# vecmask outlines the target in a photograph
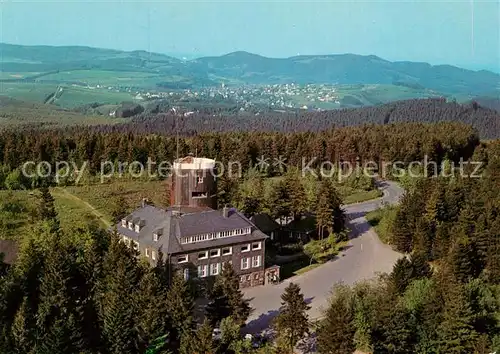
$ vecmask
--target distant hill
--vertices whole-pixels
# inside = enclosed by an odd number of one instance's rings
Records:
[[[455,95],[472,98],[477,96],[498,97],[500,93],[500,75],[486,70],[476,71],[468,70],[449,65],[431,65],[427,63],[409,62],[391,62],[373,55],[366,56],[350,54],[297,56],[288,58],[269,58],[246,52],[235,52],[220,56],[206,57],[185,61],[162,54],[139,51],[124,51],[77,46],[25,46],[6,44],[0,44],[0,72],[13,73],[32,73],[37,78],[48,72],[67,70],[90,69],[117,71],[143,72],[159,75],[157,85],[168,88],[175,87],[188,88],[192,87],[218,85],[223,82],[229,85],[248,84],[320,83],[339,84],[389,84],[436,91],[445,95]],[[16,79],[16,75],[8,78],[0,77],[1,81],[29,80],[31,75],[24,75],[22,79]]]

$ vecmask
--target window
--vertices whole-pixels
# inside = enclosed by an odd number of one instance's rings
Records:
[[[250,250],[250,245],[248,244],[241,247],[241,252],[249,252]]]
[[[124,219],[122,219],[121,224],[122,227],[127,227],[127,221]]]
[[[252,257],[252,267],[259,267],[261,262],[261,256],[260,255]]]
[[[123,242],[128,246],[130,247],[131,240],[128,238],[124,236],[123,238]]]
[[[205,198],[207,197],[207,193],[202,192],[198,192],[194,191],[196,192],[192,192],[192,198]]]
[[[153,235],[153,241],[157,242],[158,240],[158,235],[159,234],[155,233]]]
[[[214,276],[219,274],[219,271],[220,263],[215,263],[210,265],[210,275]]]
[[[241,269],[249,269],[250,267],[249,262],[250,258],[242,258],[241,261]]]
[[[261,242],[256,242],[252,244],[252,250],[260,250],[261,248]]]
[[[198,276],[201,277],[206,277],[208,272],[207,273],[208,269],[208,266],[206,265],[202,265],[198,266]]]
[[[202,251],[204,252],[200,252],[198,255],[198,259],[200,260],[203,259],[207,259],[208,257],[208,252],[206,251]]]
[[[184,263],[188,262],[188,255],[181,255],[176,259],[178,259],[178,263]]]
[[[138,233],[140,232],[140,226],[139,225],[135,225],[135,232]]]
[[[259,279],[259,273],[255,273],[254,275],[254,279],[257,280]]]
[[[197,177],[197,182],[198,184],[202,184],[204,179],[204,177],[200,176]]]
[[[131,231],[133,228],[133,223],[132,222],[128,222],[128,227]]]
[[[155,250],[151,250],[151,258],[154,260],[156,260],[156,254]]]
[[[189,279],[189,270],[188,268],[184,268],[183,273],[184,279],[187,280]]]
[[[225,247],[227,248],[222,248],[222,254],[223,256],[227,255],[231,255],[232,253],[232,247]]]
[[[138,251],[139,249],[139,243],[136,241],[134,241],[134,245],[133,248]]]
[[[220,249],[212,249],[214,250],[210,250],[210,257],[212,258],[221,256],[220,255]]]
[[[271,232],[270,235],[270,239],[273,240],[274,240],[274,232]]]
[[[145,256],[149,258],[149,252],[148,248],[145,248]]]

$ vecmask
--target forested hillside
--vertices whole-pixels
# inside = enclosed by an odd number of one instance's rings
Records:
[[[276,131],[286,132],[317,131],[328,129],[334,126],[338,127],[353,126],[363,124],[387,124],[399,122],[425,122],[429,123],[444,122],[460,122],[472,125],[478,130],[481,138],[493,138],[500,137],[500,113],[490,109],[481,107],[476,103],[462,105],[454,102],[448,102],[444,99],[415,99],[402,101],[371,107],[313,112],[298,111],[294,113],[285,113],[271,112],[257,115],[244,113],[240,114],[227,114],[223,111],[211,110],[199,111],[187,117],[178,117],[171,112],[158,114],[145,113],[134,117],[131,125],[122,125],[115,128],[124,131],[136,131],[152,133],[173,131],[177,128],[180,133],[189,134],[207,132],[238,131],[257,131],[261,132]]]
[[[351,288],[343,286],[338,287],[318,332],[319,353],[352,353],[356,348],[375,353],[431,353],[484,354],[497,352],[500,348],[500,212],[500,197],[498,190],[500,173],[500,144],[496,142],[477,148],[474,159],[484,162],[481,178],[442,177],[438,178],[420,179],[408,190],[396,211],[387,211],[383,221],[390,233],[388,240],[397,250],[411,255],[398,260],[390,275],[370,284],[359,284]]]
[[[338,162],[343,161],[401,161],[405,163],[424,160],[424,156],[439,163],[445,159],[458,162],[460,157],[469,158],[480,141],[473,127],[460,123],[443,123],[436,124],[412,123],[402,123],[383,125],[364,125],[356,127],[333,128],[319,132],[298,132],[294,133],[274,132],[243,132],[203,133],[179,138],[179,152],[180,156],[192,153],[216,159],[225,163],[229,161],[239,161],[244,169],[256,164],[262,156],[271,159],[282,156],[288,165],[302,166],[303,160],[316,158],[311,165],[314,169],[324,161]],[[64,130],[39,130],[5,131],[0,133],[0,161],[3,165],[1,178],[19,179],[18,184],[30,188],[40,181],[26,179],[16,169],[26,161],[47,161],[54,169],[57,161],[73,161],[79,168],[87,160],[86,173],[99,174],[103,161],[109,161],[113,164],[139,162],[147,166],[148,158],[155,162],[172,161],[176,155],[176,137],[171,126],[160,134],[140,133],[132,125],[119,128],[112,126],[104,126],[98,129],[92,127],[84,128],[68,128]],[[149,128],[145,122],[143,128]],[[155,164],[153,171],[159,166]]]

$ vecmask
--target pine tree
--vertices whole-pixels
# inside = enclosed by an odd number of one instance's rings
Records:
[[[38,207],[38,211],[39,217],[43,220],[51,220],[56,219],[57,215],[54,204],[54,199],[47,187],[41,187],[40,190],[40,194]]]
[[[182,335],[190,333],[193,328],[193,319],[194,299],[187,283],[181,275],[175,272],[171,286],[168,290],[166,300],[166,305],[167,313],[172,322],[171,339],[175,342],[180,343]]]
[[[477,339],[477,333],[474,329],[472,324],[473,314],[465,295],[463,285],[456,283],[451,283],[447,288],[447,295],[443,315],[443,320],[438,329],[438,333],[437,354],[468,354],[472,353]]]
[[[148,345],[157,338],[167,334],[170,328],[170,314],[167,297],[167,290],[163,285],[159,275],[155,268],[148,268],[140,281],[135,301],[140,309],[137,321],[137,325],[142,344]]]
[[[349,288],[338,286],[334,291],[334,297],[331,299],[330,304],[325,314],[325,318],[321,322],[319,327],[316,332],[317,338],[318,352],[321,354],[352,354],[356,348],[354,341],[354,337],[356,330],[354,323],[354,298]]]
[[[48,252],[43,271],[43,277],[40,287],[40,302],[37,313],[37,337],[38,345],[37,352],[44,353],[73,352],[80,352],[87,347],[82,331],[82,325],[81,321],[83,317],[82,299],[78,296],[79,280],[75,275],[77,273],[76,250],[70,246],[62,247],[59,242],[55,241],[54,245]]]
[[[193,345],[191,348],[192,351],[188,354],[215,354],[215,350],[213,340],[213,328],[206,319],[198,329],[195,336]],[[185,354],[189,353],[187,352]]]
[[[395,291],[399,294],[403,294],[410,282],[413,276],[413,268],[411,262],[405,257],[401,257],[403,258],[398,259],[396,263],[393,268],[393,270],[390,276],[391,282],[394,287]]]
[[[133,353],[144,344],[139,340],[136,322],[138,315],[138,310],[137,305],[134,301],[134,295],[137,290],[139,278],[139,271],[135,257],[131,255],[127,247],[115,237],[113,237],[109,250],[105,257],[103,267],[104,278],[98,283],[100,296],[99,299],[99,312],[102,323],[102,331],[109,353],[119,354],[126,353]]]
[[[410,257],[410,261],[412,269],[412,278],[417,279],[426,277],[430,277],[432,275],[432,271],[430,266],[428,262],[427,255],[423,253],[413,253]]]
[[[306,206],[307,198],[305,189],[300,178],[298,174],[299,172],[294,169],[287,170],[285,177],[285,183],[290,193],[290,208],[292,216],[296,219],[302,215],[306,212]]]
[[[309,326],[307,312],[310,308],[305,301],[299,286],[294,283],[290,283],[285,289],[285,290],[281,297],[282,303],[279,314],[275,319],[273,325],[275,329],[285,344],[288,349],[291,353],[297,344],[305,335],[309,333]]]
[[[479,275],[481,268],[479,264],[480,262],[476,251],[470,241],[462,234],[454,244],[450,250],[448,262],[451,267],[455,278],[460,282],[465,283]]]
[[[232,316],[236,323],[243,327],[250,313],[249,301],[244,298],[243,294],[239,288],[239,279],[230,263],[224,263],[221,274],[216,278],[215,283],[211,292],[210,297],[211,302],[207,308],[207,314],[211,321],[212,325],[217,325],[224,317]]]
[[[416,339],[414,322],[409,314],[402,306],[395,304],[396,298],[389,298],[389,300],[378,309],[377,319],[372,333],[373,353],[412,354],[415,352],[415,343]]]

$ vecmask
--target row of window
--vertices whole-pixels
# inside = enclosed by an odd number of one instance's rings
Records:
[[[214,239],[229,237],[250,234],[252,229],[249,227],[247,228],[238,229],[227,231],[210,233],[192,236],[183,237],[181,240],[181,244],[185,244],[192,243],[201,242]]]
[[[221,249],[213,249],[209,251],[202,251],[198,253],[198,260],[202,260],[205,259],[218,257],[222,255],[223,256],[232,255],[232,247],[226,247]],[[259,250],[263,247],[261,242],[254,242],[254,243],[241,246],[241,253],[248,252],[251,250]],[[176,258],[178,263],[187,263],[189,260],[189,255],[185,254],[186,255],[180,255]]]
[[[213,249],[209,251],[203,251],[198,254],[198,259],[200,260],[205,259],[219,257],[222,252],[222,256],[232,255],[232,247],[224,247],[226,248],[218,249]]]
[[[141,226],[137,224],[133,225],[135,224],[131,221],[128,221],[128,223],[126,219],[122,219],[122,224],[121,222],[122,227],[126,228],[128,224],[128,229],[133,230],[135,230],[136,233],[139,233],[141,229]]]

